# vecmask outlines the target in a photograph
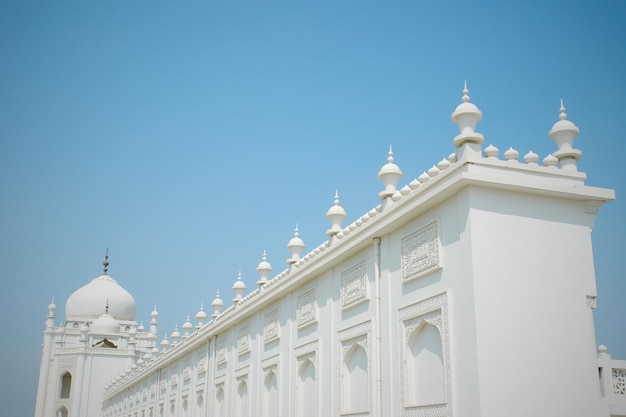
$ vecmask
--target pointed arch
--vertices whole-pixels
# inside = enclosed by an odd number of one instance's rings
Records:
[[[72,376],[69,371],[66,371],[61,377],[61,382],[60,386],[59,397],[63,399],[70,398],[71,388]]]
[[[273,369],[268,371],[264,379],[263,388],[263,417],[273,417],[278,416],[279,410],[278,385],[278,381],[277,376]]]
[[[196,400],[196,415],[201,415],[203,410],[204,402],[204,398],[202,393],[198,393]]]
[[[316,403],[317,399],[316,384],[316,372],[315,365],[311,360],[311,358],[306,358],[301,364],[298,370],[298,375],[296,388],[297,390],[296,402],[297,408],[297,417],[312,417],[316,415]]]
[[[413,405],[429,405],[445,403],[445,384],[442,342],[441,335],[437,327],[425,321],[414,329],[408,339],[408,353],[407,358],[408,384],[410,388],[408,402]]]
[[[368,411],[369,409],[369,387],[368,364],[368,359],[366,350],[359,343],[353,343],[344,355],[344,362],[341,370],[342,374],[342,411],[350,413]]]
[[[216,393],[215,410],[216,411],[215,416],[218,417],[225,417],[225,393],[223,387],[223,385],[220,385],[217,389]]]
[[[237,390],[237,411],[236,415],[242,417],[248,417],[249,413],[248,406],[249,401],[248,400],[248,386],[245,379],[242,379],[238,385]]]
[[[66,407],[64,406],[62,406],[57,410],[56,417],[68,417],[68,411]]]

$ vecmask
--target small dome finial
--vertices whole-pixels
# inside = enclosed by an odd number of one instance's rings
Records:
[[[259,286],[262,286],[269,281],[268,280],[269,274],[272,270],[271,264],[267,260],[267,255],[265,249],[263,252],[262,261],[258,264],[257,268],[258,274],[259,272],[260,277],[256,284]]]
[[[341,224],[347,216],[347,214],[343,208],[339,204],[338,190],[336,190],[334,201],[334,205],[327,211],[326,216],[331,223],[331,229],[327,230],[327,235],[330,237],[335,235],[341,231]]]
[[[289,241],[287,246],[291,253],[291,257],[285,262],[290,266],[294,264],[300,259],[300,255],[302,251],[305,247],[303,240],[299,236],[299,229],[297,223],[294,232],[294,237]]]
[[[239,271],[237,278],[237,279],[233,285],[232,288],[235,293],[235,296],[232,301],[236,304],[243,298],[243,293],[246,289],[247,288],[245,284],[242,279],[241,271]]]
[[[466,151],[473,155],[480,156],[481,152],[480,148],[484,141],[483,135],[475,131],[476,124],[482,119],[482,113],[477,106],[470,102],[469,91],[465,80],[462,99],[462,103],[457,106],[451,117],[453,122],[458,126],[460,133],[453,140],[453,144],[464,154]],[[457,154],[458,159],[463,157]]]
[[[559,121],[557,121],[549,132],[549,136],[557,145],[559,149],[552,155],[558,159],[558,166],[564,170],[577,171],[577,161],[582,157],[582,153],[579,149],[574,149],[573,145],[575,138],[579,135],[579,130],[577,126],[567,118],[566,110],[562,99],[560,100]]]
[[[394,159],[393,154],[392,145],[390,145],[388,154],[387,163],[379,170],[378,174],[378,178],[382,181],[385,188],[383,191],[379,192],[378,196],[382,200],[384,200],[392,195],[396,192],[396,187],[399,180],[402,176],[402,172],[400,168],[394,163]]]
[[[224,304],[223,300],[220,297],[220,293],[218,288],[216,295],[216,296],[211,305],[214,309],[214,311],[211,316],[211,317],[215,319],[219,315]]]
[[[108,264],[109,266],[108,257],[108,249],[107,247],[105,254],[105,259],[103,263],[104,269],[104,275],[108,275]]]

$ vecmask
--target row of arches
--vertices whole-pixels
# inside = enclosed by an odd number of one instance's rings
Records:
[[[405,373],[407,380],[405,386],[405,398],[407,406],[421,406],[445,403],[446,398],[442,339],[439,330],[435,325],[423,321],[409,335],[405,349]],[[355,342],[348,347],[344,354],[340,369],[341,385],[340,402],[341,414],[347,414],[368,412],[371,406],[370,369],[367,350],[364,344]],[[295,417],[311,417],[317,415],[318,388],[318,378],[314,354],[298,362],[295,385]],[[255,415],[266,417],[276,417],[279,412],[279,403],[278,378],[274,370],[269,370],[264,377],[261,389],[261,410],[256,410]],[[240,378],[237,383],[234,401],[234,411],[237,416],[246,417],[250,415],[248,390],[249,390],[247,378]],[[226,395],[223,384],[219,384],[216,392],[215,415],[219,417],[226,417]]]

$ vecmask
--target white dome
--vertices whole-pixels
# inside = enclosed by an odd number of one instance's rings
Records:
[[[98,319],[94,321],[90,329],[90,333],[94,334],[105,335],[116,334],[120,332],[120,325],[112,316],[106,313],[101,315]]]
[[[77,290],[69,297],[66,303],[65,310],[66,321],[76,320],[77,321],[87,320],[88,321],[98,319],[103,313],[107,305],[109,306],[108,313],[113,319],[120,320],[133,321],[135,316],[136,306],[134,298],[112,278],[107,275],[101,275]]]

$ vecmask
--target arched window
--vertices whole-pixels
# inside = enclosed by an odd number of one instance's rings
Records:
[[[68,417],[68,411],[66,407],[64,406],[63,406],[59,408],[56,414],[57,417]]]
[[[351,413],[368,411],[369,407],[369,389],[368,366],[367,354],[363,347],[356,343],[354,343],[345,355],[342,371],[342,411]]]
[[[278,416],[279,409],[278,388],[278,383],[276,375],[274,371],[270,370],[267,374],[264,381],[263,392],[263,417],[274,417]]]
[[[429,405],[445,403],[444,371],[443,366],[442,345],[441,336],[437,327],[424,321],[410,336],[408,342],[409,346],[407,351],[408,355],[407,361],[408,375],[408,396],[409,404],[414,405]]]
[[[306,359],[301,365],[298,373],[297,388],[297,417],[314,417],[316,414],[316,376],[315,367],[310,359]]]
[[[60,398],[69,398],[70,396],[71,384],[71,380],[72,378],[70,373],[66,372],[61,378]]]

